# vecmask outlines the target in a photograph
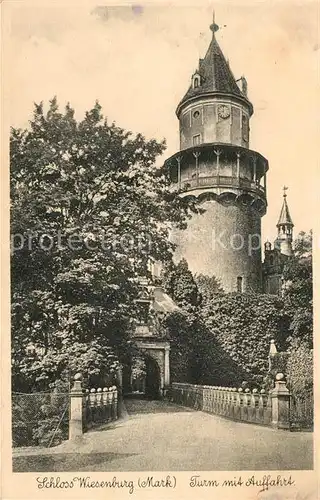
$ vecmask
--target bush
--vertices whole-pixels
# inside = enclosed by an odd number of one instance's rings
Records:
[[[313,349],[311,349],[306,341],[295,339],[292,343],[289,353],[287,365],[287,385],[292,395],[291,414],[291,422],[301,428],[313,428]]]
[[[60,444],[62,441],[68,438],[69,412],[69,394],[53,392],[51,393],[13,394],[12,409],[12,439],[14,447],[25,446],[52,446]]]

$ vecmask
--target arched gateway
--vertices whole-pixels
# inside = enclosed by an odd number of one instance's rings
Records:
[[[151,321],[150,309],[160,314],[166,312],[171,312],[178,309],[174,303],[161,287],[147,285],[143,290],[138,300],[146,314],[141,316],[141,320],[137,326],[133,335],[137,347],[139,351],[138,355],[125,367],[123,367],[123,391],[124,395],[135,395],[152,399],[157,399],[164,396],[170,384],[170,341],[162,339],[158,329],[156,321]]]

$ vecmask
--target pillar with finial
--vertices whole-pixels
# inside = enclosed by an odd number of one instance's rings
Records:
[[[276,342],[272,339],[270,342],[269,355],[269,372],[271,371],[272,367],[272,361],[274,357],[277,353],[277,349],[275,343]]]
[[[275,378],[275,385],[274,389],[270,393],[271,398],[272,416],[272,426],[278,429],[290,430],[290,398],[291,396],[284,379],[284,375],[282,373],[278,373]]]
[[[83,417],[84,419],[83,410],[83,400],[82,379],[82,375],[78,372],[74,377],[74,384],[71,390],[70,395],[70,402],[69,425],[69,440],[76,440],[82,437],[83,433]]]

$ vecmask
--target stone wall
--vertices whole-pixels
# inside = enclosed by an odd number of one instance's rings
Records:
[[[203,214],[193,215],[186,230],[173,232],[172,239],[178,245],[175,255],[176,262],[185,257],[192,273],[200,273],[211,276],[215,275],[220,281],[226,292],[237,291],[237,279],[242,277],[243,291],[250,289],[261,292],[262,282],[261,247],[259,237],[261,233],[261,222],[260,215],[250,207],[241,207],[237,205],[225,206],[215,200],[202,202],[202,207],[207,211]],[[254,246],[259,248],[253,250],[250,246],[250,241]]]

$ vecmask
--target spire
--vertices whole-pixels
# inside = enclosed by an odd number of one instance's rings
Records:
[[[279,248],[282,255],[291,256],[293,253],[292,247],[293,229],[294,224],[293,224],[289,210],[286,198],[287,196],[286,192],[288,188],[284,185],[283,192],[283,204],[281,210],[279,219],[277,225],[278,231],[278,235],[275,241],[275,248]]]
[[[213,92],[217,92],[227,94],[233,94],[246,100],[252,109],[251,103],[249,102],[245,92],[242,92],[236,82],[229,65],[225,58],[216,38],[215,33],[219,30],[219,26],[215,23],[215,13],[213,10],[213,21],[209,28],[212,32],[212,38],[206,54],[204,58],[199,60],[199,69],[194,73],[192,83],[185,95],[178,105],[178,110],[183,103],[191,98]],[[194,83],[194,76],[200,74],[200,83],[196,82],[196,86]]]
[[[212,32],[213,39],[215,36],[215,32],[219,30],[219,26],[215,23],[215,11],[213,8],[213,21],[211,25],[210,24],[210,29]]]
[[[289,188],[285,186],[283,188],[283,203],[278,222],[277,227],[284,226],[289,226],[293,227],[294,226],[289,210],[286,198],[287,198],[287,196],[286,192]]]

